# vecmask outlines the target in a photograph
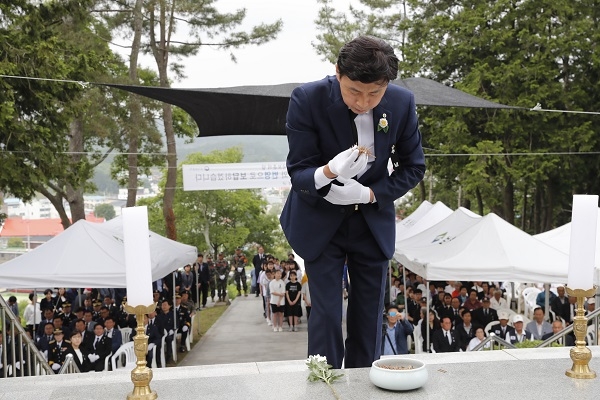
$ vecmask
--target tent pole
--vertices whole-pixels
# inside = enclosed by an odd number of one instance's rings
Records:
[[[407,294],[406,275],[406,269],[403,265],[403,275],[404,295],[404,308],[405,316],[408,317],[408,312],[407,307],[408,303]]]
[[[429,352],[430,344],[430,337],[429,320],[431,304],[430,294],[431,294],[429,290],[428,290],[427,303],[426,320],[421,322],[421,324],[426,323],[426,345],[427,353]],[[426,279],[426,287],[428,288],[428,282]]]
[[[197,261],[195,264],[195,278],[196,305],[196,310],[200,310],[200,299],[199,280],[199,272],[200,264],[199,266]]]
[[[549,283],[545,283],[544,285],[545,289],[545,321],[548,321],[549,313],[549,305],[550,289],[550,285]]]

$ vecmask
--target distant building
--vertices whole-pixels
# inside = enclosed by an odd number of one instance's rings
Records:
[[[8,250],[8,240],[12,238],[18,238],[22,239],[26,249],[33,249],[46,242],[63,231],[63,227],[59,218],[29,219],[25,219],[21,217],[8,217],[0,228],[0,249]],[[96,218],[91,214],[87,214],[86,220],[92,222],[104,223],[104,218]],[[13,251],[16,249],[9,249]]]

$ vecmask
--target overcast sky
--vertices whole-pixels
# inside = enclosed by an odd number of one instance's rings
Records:
[[[244,25],[250,27],[262,22],[271,23],[280,18],[283,20],[283,28],[277,39],[261,46],[252,46],[234,51],[238,63],[231,62],[228,51],[220,51],[209,48],[202,48],[198,55],[184,60],[186,79],[179,82],[174,82],[172,87],[192,88],[221,87],[247,85],[276,84],[290,82],[305,82],[319,79],[334,73],[334,66],[317,55],[311,44],[316,38],[316,30],[314,22],[317,18],[319,6],[315,0],[220,0],[215,3],[219,12],[226,12],[245,7],[248,12]],[[333,3],[338,11],[346,10],[350,0],[334,0]],[[149,57],[141,58],[141,64],[156,70],[154,60]],[[120,50],[121,54],[127,55],[129,50]]]

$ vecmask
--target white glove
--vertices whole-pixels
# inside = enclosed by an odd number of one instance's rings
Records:
[[[352,148],[341,152],[329,161],[328,165],[331,172],[337,176],[348,179],[354,177],[364,170],[367,164],[368,158],[366,154],[360,153],[357,146],[353,146]]]
[[[173,330],[169,330],[168,335],[170,336],[174,334],[174,331]]]
[[[342,179],[343,186],[332,184],[328,194],[323,198],[333,204],[341,205],[362,204],[370,203],[370,189],[364,186],[355,180],[351,179],[346,180]]]
[[[0,361],[0,369],[4,368],[3,367],[3,365]]]
[[[21,362],[18,361],[15,363],[15,367],[16,369],[20,369],[21,367]]]
[[[88,357],[90,361],[91,362],[93,363],[97,361],[100,357],[98,355],[94,354],[89,354]]]
[[[42,352],[43,355],[47,362],[48,360],[48,351],[46,350]]]
[[[183,326],[182,329],[183,332],[187,332],[189,330],[188,326]]]
[[[54,363],[51,368],[55,371],[57,371],[62,367],[59,364],[55,363]]]
[[[152,351],[155,346],[155,344],[154,343],[150,343],[148,346],[148,350],[149,352]]]

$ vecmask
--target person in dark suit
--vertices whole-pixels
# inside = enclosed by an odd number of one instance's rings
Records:
[[[458,337],[458,341],[462,350],[465,351],[468,345],[471,340],[475,335],[476,329],[480,326],[472,323],[472,311],[465,309],[462,314],[462,320],[456,324],[454,331]]]
[[[442,320],[442,329],[434,331],[432,341],[433,349],[436,353],[455,352],[460,351],[461,347],[458,337],[454,330],[452,330],[452,320],[448,317],[444,317]]]
[[[503,339],[507,338],[507,334],[514,337],[514,328],[508,325],[509,318],[507,313],[502,310],[499,314],[499,323],[491,326],[488,333],[493,333],[497,336],[501,337]]]
[[[88,357],[92,364],[92,370],[99,372],[104,370],[105,363],[105,359],[108,357],[112,350],[112,339],[105,334],[104,327],[102,324],[96,324],[94,327],[94,333],[95,337],[93,339],[91,348]]]
[[[116,325],[114,317],[110,316],[106,318],[105,325],[105,330],[106,334],[111,340],[111,350],[113,354],[116,352],[123,343],[122,333],[121,332]]]
[[[197,257],[197,262],[194,264],[198,274],[198,281],[199,287],[196,289],[200,291],[201,298],[200,303],[197,307],[203,306],[201,307],[205,309],[209,293],[209,289],[210,273],[209,269],[208,264],[203,261],[203,254],[199,253]]]
[[[49,342],[48,363],[54,372],[57,373],[65,362],[66,355],[71,347],[70,341],[64,339],[64,333],[59,328],[54,331],[54,340]]]
[[[262,270],[263,262],[267,261],[266,260],[266,257],[264,253],[264,248],[261,246],[259,246],[257,252],[258,253],[254,256],[252,261],[254,266],[256,281],[257,279],[256,297],[259,297],[260,293],[258,280],[260,273]]]
[[[487,297],[485,297],[482,302],[482,307],[477,309],[472,312],[473,317],[473,321],[479,325],[485,328],[489,323],[494,321],[498,321],[498,312],[490,307],[490,299]]]
[[[162,335],[166,335],[165,342],[165,356],[166,362],[171,361],[173,356],[172,351],[172,341],[175,340],[175,331],[177,330],[176,323],[173,313],[171,309],[171,304],[172,304],[170,299],[167,299],[161,303],[161,312],[156,316],[155,321],[160,334]]]
[[[565,294],[565,289],[562,285],[556,288],[558,296],[552,298],[550,304],[551,310],[555,313],[556,317],[562,318],[567,324],[571,323],[571,306],[568,298]]]
[[[148,345],[146,357],[147,366],[149,367],[152,363],[153,349],[157,346],[157,355],[160,359],[159,350],[161,342],[162,337],[156,324],[150,322],[148,314],[144,314],[144,331],[148,338]],[[137,333],[134,329],[131,334],[131,340],[133,340]]]
[[[542,336],[542,340],[548,339],[565,328],[562,320],[556,319],[552,324],[552,333],[547,333]],[[574,339],[572,331],[571,333],[567,334],[563,337],[559,338],[552,342],[566,347],[569,346],[574,346]]]
[[[361,36],[344,45],[340,51],[336,66],[336,75],[297,87],[292,94],[287,115],[286,128],[289,146],[287,169],[293,185],[280,218],[282,228],[294,252],[304,259],[306,272],[310,278],[312,307],[310,324],[308,328],[308,355],[324,354],[333,368],[340,368],[344,359],[345,368],[368,367],[380,356],[382,315],[387,266],[395,248],[395,220],[394,201],[416,185],[424,175],[425,165],[413,93],[388,83],[397,77],[398,60],[391,46],[379,39]],[[341,324],[333,323],[342,319],[342,277],[345,258],[352,281],[347,310],[347,338],[344,346]],[[391,174],[386,170],[390,159],[394,169]]]
[[[49,348],[49,343],[54,340],[53,333],[54,335],[54,326],[51,322],[46,322],[43,327],[43,331],[42,335],[38,336],[36,340],[36,347],[42,352],[48,352]]]
[[[74,331],[71,335],[70,342],[71,340],[71,347],[67,350],[67,354],[71,354],[80,372],[88,372],[92,370],[92,365],[88,357],[88,353],[85,349],[81,347],[82,341],[81,333],[78,331]]]

